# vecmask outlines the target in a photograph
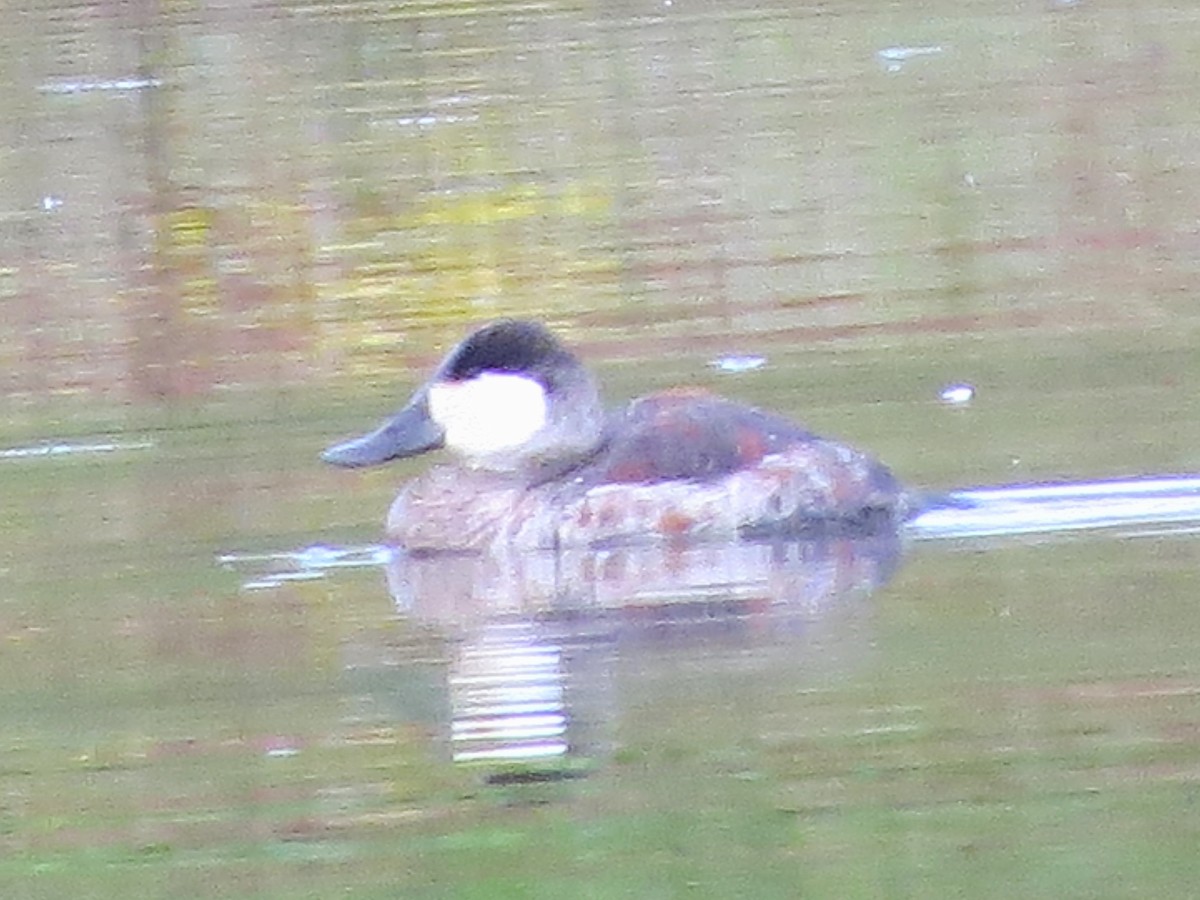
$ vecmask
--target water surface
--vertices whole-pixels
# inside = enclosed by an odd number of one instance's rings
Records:
[[[653,1],[601,5],[439,4],[74,5],[0,9],[0,495],[3,895],[530,897],[1189,896],[1197,873],[1200,700],[1195,521],[1138,508],[1122,523],[1112,486],[1200,472],[1197,270],[1197,13],[1184,3],[750,4]],[[938,489],[1097,483],[1110,493],[1040,505],[1012,494],[985,529],[913,533],[893,548],[783,546],[521,568],[524,582],[448,563],[398,582],[378,533],[390,496],[424,461],[364,474],[322,469],[319,449],[382,418],[470,324],[499,315],[543,317],[595,366],[613,402],[669,384],[699,385],[782,411],[880,454],[909,484]],[[497,733],[463,735],[513,698],[475,690],[499,669],[533,680],[542,763],[496,759]]]

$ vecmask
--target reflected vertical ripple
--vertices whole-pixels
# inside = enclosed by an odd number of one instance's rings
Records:
[[[460,646],[450,676],[452,754],[456,761],[525,760],[562,756],[568,752],[566,708],[561,646],[539,636],[532,622],[505,622],[491,624]]]

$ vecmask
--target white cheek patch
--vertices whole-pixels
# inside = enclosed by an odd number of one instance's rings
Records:
[[[435,383],[428,390],[429,415],[444,430],[446,447],[467,457],[482,457],[488,454],[515,448],[525,443],[546,424],[547,406],[545,391],[537,381],[519,375],[486,372],[467,381]]]

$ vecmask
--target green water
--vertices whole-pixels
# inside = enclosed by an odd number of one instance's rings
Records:
[[[308,394],[291,392],[121,423],[153,446],[101,455],[7,461],[0,469],[10,514],[6,520],[3,686],[6,856],[0,876],[23,896],[153,894],[223,896],[613,896],[876,896],[880,895],[1073,896],[1151,891],[1182,896],[1194,875],[1200,699],[1195,663],[1200,617],[1194,594],[1199,549],[1188,535],[920,546],[888,586],[799,628],[705,632],[615,645],[608,663],[615,698],[605,710],[612,753],[588,766],[585,778],[549,785],[488,786],[480,769],[452,764],[440,735],[440,686],[452,649],[436,626],[395,614],[376,570],[335,572],[320,580],[255,591],[216,558],[229,550],[293,550],[318,542],[372,541],[399,473],[360,477],[318,469],[314,453],[339,427]],[[1090,411],[1068,420],[1062,391],[1026,403],[1026,431],[1005,431],[1011,446],[1051,448],[1091,420]],[[893,391],[891,368],[864,360],[856,370],[864,393]],[[1143,389],[1129,377],[1104,395],[1132,410]],[[925,450],[902,431],[878,438],[910,447],[919,470]],[[856,424],[859,400],[820,411]],[[1096,448],[1074,464],[1099,468],[1112,462]],[[967,414],[922,400],[936,418]],[[1148,367],[1172,357],[1148,353]]]
[[[1198,14],[1186,3],[727,4],[350,4],[0,9],[0,398],[0,452],[58,442],[123,444],[112,452],[0,457],[0,892],[4,897],[1190,897],[1200,874],[1200,615],[1195,534],[1082,535],[914,547],[888,585],[797,615],[634,630],[595,657],[602,749],[557,782],[501,785],[449,756],[447,680],[463,638],[442,622],[397,612],[378,568],[349,568],[256,590],[229,556],[372,544],[395,488],[426,461],[358,474],[321,468],[318,451],[392,411],[419,377],[473,322],[509,313],[544,318],[596,368],[613,402],[670,384],[703,386],[786,413],[879,454],[908,483],[932,488],[1200,471],[1200,371],[1195,219]],[[721,353],[761,353],[767,366],[735,377],[709,365]],[[941,386],[965,380],[978,391],[966,409],[938,403]]]

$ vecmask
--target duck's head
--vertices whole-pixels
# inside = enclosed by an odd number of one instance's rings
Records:
[[[370,434],[334,445],[323,453],[324,461],[344,467],[370,466],[445,446],[473,467],[498,471],[530,474],[565,470],[593,454],[602,441],[604,420],[595,382],[577,359],[544,326],[531,321],[498,320],[475,331],[454,348],[402,409]]]

